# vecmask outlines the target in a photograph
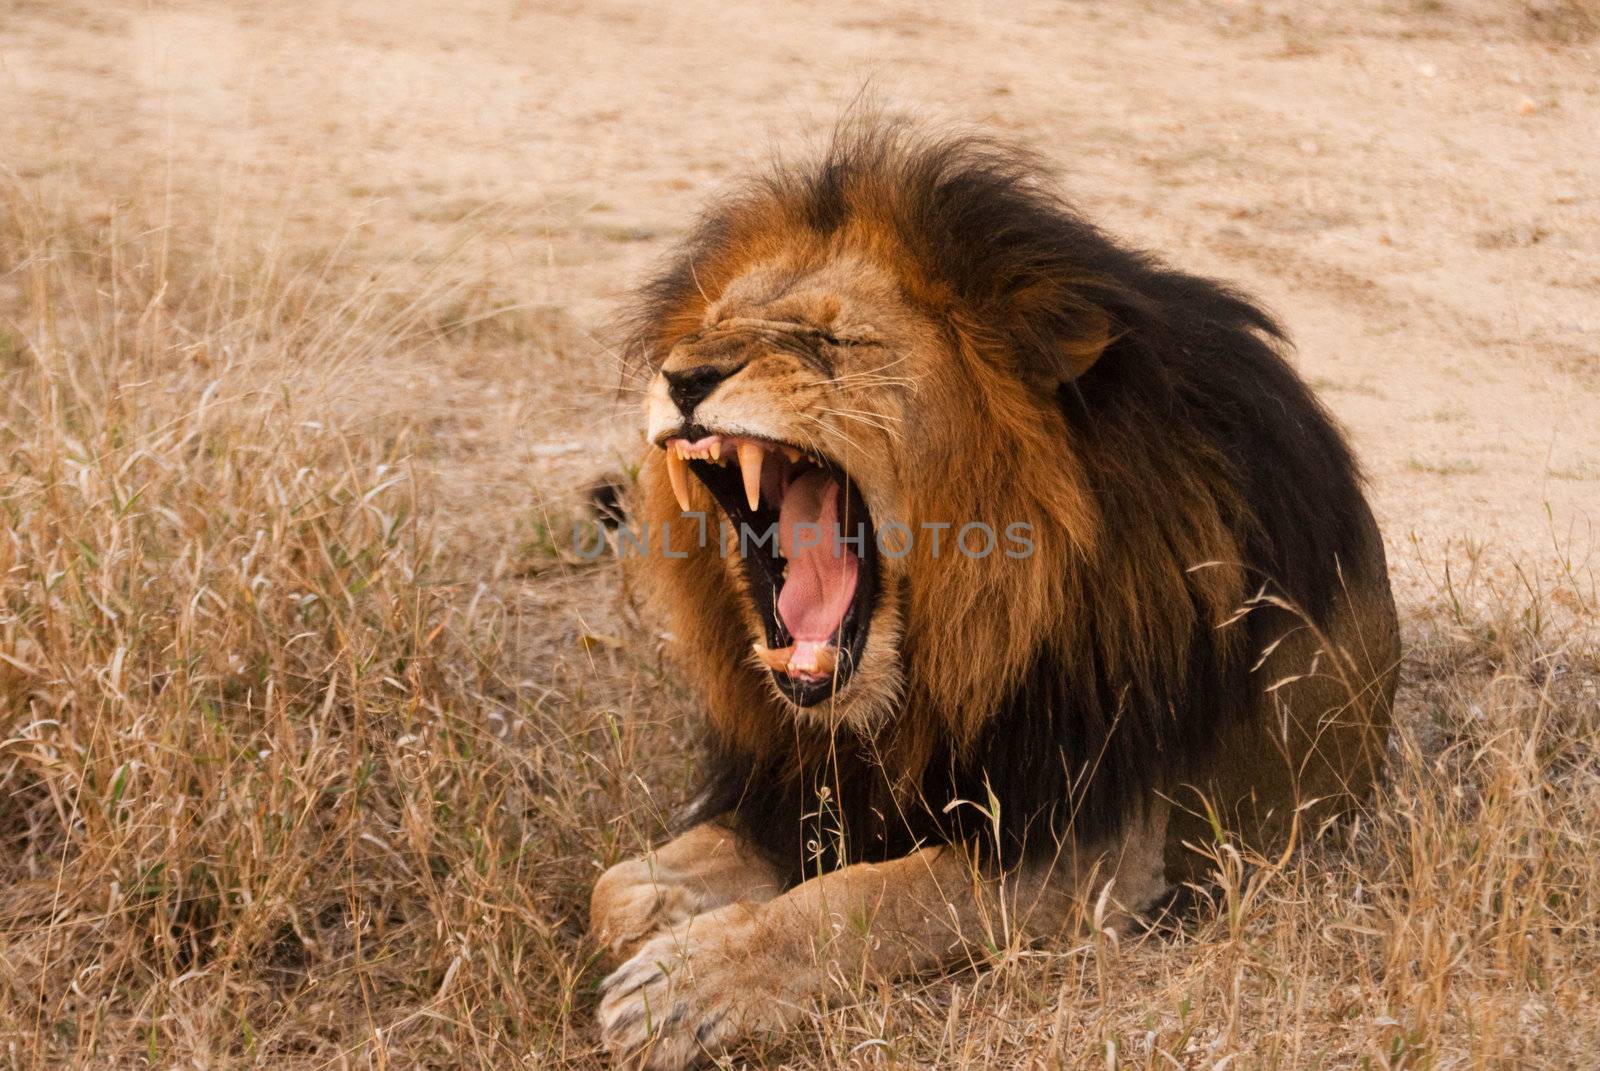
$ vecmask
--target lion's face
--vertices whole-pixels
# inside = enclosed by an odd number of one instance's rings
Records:
[[[917,424],[932,363],[939,359],[940,343],[933,325],[909,306],[892,277],[864,260],[844,256],[802,271],[766,265],[738,276],[706,309],[698,327],[677,341],[652,379],[646,401],[649,442],[664,450],[668,477],[684,510],[705,509],[702,486],[716,506],[708,515],[708,542],[717,543],[730,581],[740,593],[750,630],[751,658],[795,707],[807,708],[837,724],[882,708],[901,685],[899,592],[903,580],[899,529],[879,533],[884,522],[904,522],[912,506],[906,493],[920,459],[907,453],[910,438],[926,446],[930,431],[906,432]],[[714,531],[726,520],[721,541]]]

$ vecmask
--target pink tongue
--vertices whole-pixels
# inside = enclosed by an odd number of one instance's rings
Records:
[[[792,481],[783,491],[779,513],[779,543],[788,562],[788,573],[778,599],[778,614],[796,642],[833,643],[856,588],[859,559],[850,547],[836,542],[839,535],[851,536],[854,532],[840,532],[838,525],[839,486],[825,471],[813,470]]]

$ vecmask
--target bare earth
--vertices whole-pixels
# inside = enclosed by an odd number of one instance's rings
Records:
[[[1412,538],[1431,545],[1466,535],[1521,552],[1590,545],[1600,482],[1600,72],[1595,49],[1543,45],[1498,4],[1011,4],[1000,17],[983,5],[778,4],[731,19],[718,4],[507,3],[155,5],[121,18],[100,5],[12,4],[0,57],[0,133],[19,172],[82,168],[112,180],[132,174],[210,191],[240,215],[331,229],[361,226],[376,255],[409,255],[429,232],[473,213],[495,232],[484,271],[507,303],[557,308],[592,330],[686,225],[701,201],[779,148],[812,147],[862,89],[887,108],[1020,139],[1060,167],[1067,191],[1105,227],[1186,267],[1235,281],[1264,298],[1298,340],[1300,366],[1349,429],[1370,474],[1379,517],[1402,569]],[[632,417],[593,397],[526,430],[536,453],[526,478],[548,488],[577,468],[558,447],[628,446]]]
[[[159,221],[216,234],[217,263],[269,249],[288,271],[336,260],[329,276],[439,305],[435,321],[483,329],[482,341],[381,352],[358,381],[332,383],[351,435],[403,418],[437,509],[435,528],[460,590],[515,609],[518,687],[573,697],[597,661],[618,710],[651,709],[665,685],[618,659],[614,569],[565,569],[554,551],[584,480],[626,464],[638,449],[641,425],[604,338],[608,318],[711,195],[776,152],[806,152],[862,94],[884,110],[1020,140],[1055,165],[1071,198],[1110,231],[1192,270],[1234,281],[1266,302],[1297,340],[1296,363],[1352,434],[1386,538],[1410,638],[1440,614],[1443,564],[1528,582],[1592,616],[1600,491],[1600,48],[1577,28],[1545,27],[1519,4],[1474,0],[1251,2],[782,3],[747,7],[693,0],[654,5],[611,2],[145,3],[9,0],[0,4],[0,176],[18,196],[93,224],[150,205]],[[574,958],[584,880],[651,832],[648,822],[601,848],[586,839],[555,866],[555,929]],[[517,1042],[530,1067],[587,1060],[584,996],[547,1042]],[[38,1019],[13,1022],[12,1067],[37,1063]],[[1329,1042],[1332,1064],[1393,1048],[1380,1024],[1365,1042]],[[0,314],[25,300],[21,271],[0,275]],[[170,1052],[250,1053],[200,1041],[201,1030]],[[198,355],[200,342],[176,329],[170,345]],[[1492,1059],[1463,1041],[1457,1064]],[[358,1058],[382,1066],[376,1040]],[[1227,1055],[1214,1045],[1188,1067]]]

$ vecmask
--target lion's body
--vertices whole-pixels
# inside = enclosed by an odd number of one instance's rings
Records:
[[[637,341],[666,376],[716,369],[717,390],[680,420],[819,446],[877,521],[1028,527],[1030,555],[940,556],[923,539],[901,559],[872,562],[869,624],[847,688],[821,708],[790,704],[747,652],[775,619],[752,602],[751,581],[711,545],[649,558],[654,589],[708,712],[708,783],[694,820],[724,831],[780,905],[827,876],[952,845],[984,866],[1046,874],[1064,857],[1111,851],[1143,830],[1163,844],[1168,881],[1204,873],[1203,846],[1219,826],[1264,849],[1354,803],[1370,786],[1384,752],[1399,647],[1382,546],[1342,436],[1279,352],[1272,321],[1237,294],[1119,247],[1039,188],[1024,159],[968,142],[915,143],[893,132],[846,139],[818,170],[775,177],[714,212],[640,305]],[[658,451],[645,463],[643,519],[655,527],[683,520]],[[695,485],[692,504],[716,512],[712,498]]]

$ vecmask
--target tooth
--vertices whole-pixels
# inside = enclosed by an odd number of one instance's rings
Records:
[[[795,448],[786,446],[783,449],[788,461],[792,463],[798,461],[801,455],[799,451]]]
[[[714,440],[709,448],[710,456],[713,461],[720,462],[721,456],[721,445],[720,440]]]
[[[678,450],[668,449],[666,456],[666,461],[669,479],[675,498],[683,511],[687,513],[690,509],[688,490],[688,470],[686,462],[681,451],[681,443]]]
[[[837,649],[831,645],[819,645],[808,642],[795,644],[786,667],[790,674],[803,673],[814,676],[829,676],[834,672],[837,662]]]
[[[753,648],[760,661],[770,669],[782,671],[786,670],[793,647],[778,649],[771,649],[759,643],[754,643]]]
[[[747,502],[752,510],[758,509],[760,504],[760,489],[762,468],[764,459],[764,450],[759,444],[744,442],[738,445],[738,454]]]

